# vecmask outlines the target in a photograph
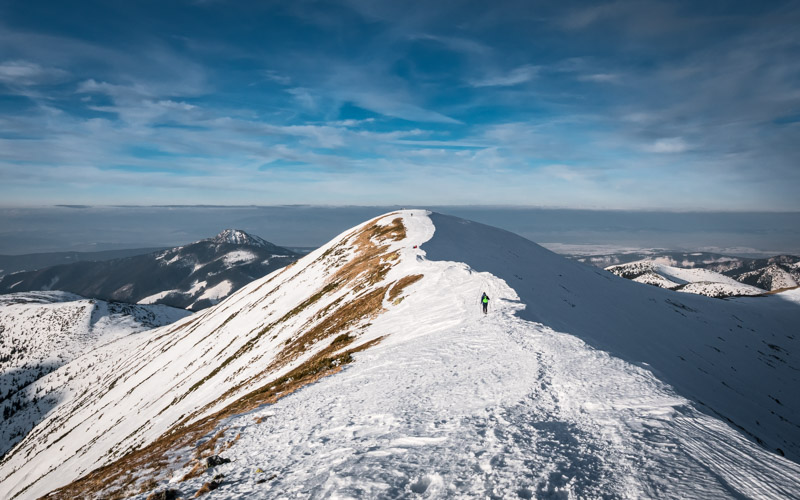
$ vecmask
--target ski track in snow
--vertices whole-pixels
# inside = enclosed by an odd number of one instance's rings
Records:
[[[225,421],[226,437],[242,435],[223,455],[233,462],[213,468],[204,476],[171,485],[190,495],[214,474],[224,473],[223,485],[211,495],[216,498],[611,498],[800,498],[800,466],[754,445],[722,421],[701,412],[646,370],[592,348],[578,338],[514,316],[520,306],[516,293],[504,281],[486,273],[478,273],[461,263],[417,260],[416,267],[427,275],[401,304],[377,319],[372,327],[389,334],[380,345],[356,355],[356,363],[275,403]],[[489,315],[480,314],[478,298],[483,290],[492,298]],[[404,223],[412,225],[425,222],[406,218]],[[181,477],[187,470],[177,470],[173,477]]]

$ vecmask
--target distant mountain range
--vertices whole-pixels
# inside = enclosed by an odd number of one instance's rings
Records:
[[[794,288],[800,284],[800,257],[784,255],[761,259],[735,257],[705,253],[682,253],[666,252],[660,255],[648,255],[643,259],[605,267],[605,269],[621,277],[648,284],[679,291],[695,293],[715,297],[754,295]],[[623,256],[598,256],[582,257],[577,260],[596,265],[615,260],[622,260],[631,253]]]
[[[29,271],[57,265],[66,264],[82,261],[103,261],[151,253],[165,249],[162,247],[147,248],[112,250],[93,252],[79,252],[73,251],[63,252],[38,253],[18,255],[0,255],[0,277],[9,274],[21,271]]]
[[[301,255],[297,252],[278,246],[241,230],[227,229],[214,237],[183,246],[145,254],[97,262],[83,261],[4,275],[0,281],[0,294],[16,292],[58,290],[98,299],[143,304],[161,304],[197,311],[215,304],[246,284],[294,261]]]

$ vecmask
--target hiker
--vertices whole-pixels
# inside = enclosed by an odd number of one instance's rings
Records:
[[[483,314],[487,314],[489,299],[488,295],[484,292],[481,298],[481,301],[483,309]]]

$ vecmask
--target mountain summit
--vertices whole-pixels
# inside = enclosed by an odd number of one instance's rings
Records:
[[[257,236],[248,233],[239,229],[225,229],[213,238],[210,240],[214,243],[219,244],[229,244],[267,248],[281,248]]]
[[[188,497],[213,488],[221,498],[434,497],[484,498],[541,497],[797,498],[800,487],[800,453],[797,320],[800,315],[800,295],[792,291],[766,297],[719,300],[641,285],[558,256],[517,235],[481,224],[420,210],[402,210],[364,222],[293,264],[249,284],[215,306],[169,326],[121,339],[64,366],[41,382],[41,397],[60,396],[60,404],[0,461],[0,480],[11,498],[145,498],[157,490]],[[490,298],[488,314],[483,314],[479,299],[484,291]]]

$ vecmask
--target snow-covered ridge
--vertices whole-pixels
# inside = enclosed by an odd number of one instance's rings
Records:
[[[228,408],[255,390],[268,388],[270,383],[293,371],[311,376],[349,361],[350,352],[375,343],[381,335],[362,329],[377,314],[402,302],[405,289],[419,279],[399,270],[409,258],[407,246],[418,236],[407,236],[405,219],[412,216],[392,214],[355,228],[295,264],[248,285],[218,305],[172,326],[137,337],[97,367],[92,359],[79,358],[68,368],[86,371],[88,383],[73,390],[82,395],[65,403],[38,426],[0,465],[0,480],[16,494],[25,491],[24,497],[41,495],[96,468],[121,458],[129,451],[149,444],[170,431],[191,435],[196,425],[207,425],[209,417],[235,411]],[[52,471],[45,477],[31,478],[26,471],[32,468]],[[57,442],[63,449],[58,453],[46,451]]]
[[[422,211],[401,211],[359,225],[291,266],[246,286],[223,302],[173,326],[150,332],[141,342],[109,347],[107,360],[81,358],[63,369],[86,373],[92,384],[74,387],[76,396],[36,428],[0,465],[0,479],[17,498],[36,498],[85,474],[84,478],[56,491],[57,498],[147,495],[171,487],[187,498],[216,476],[218,498],[349,497],[612,497],[735,497],[796,498],[800,487],[800,466],[777,453],[798,459],[798,340],[792,336],[800,310],[796,303],[774,296],[722,301],[640,285],[560,257],[516,235],[476,223]],[[189,458],[219,453],[233,462],[208,468]],[[490,313],[484,317],[477,302],[483,291],[491,297]]]

